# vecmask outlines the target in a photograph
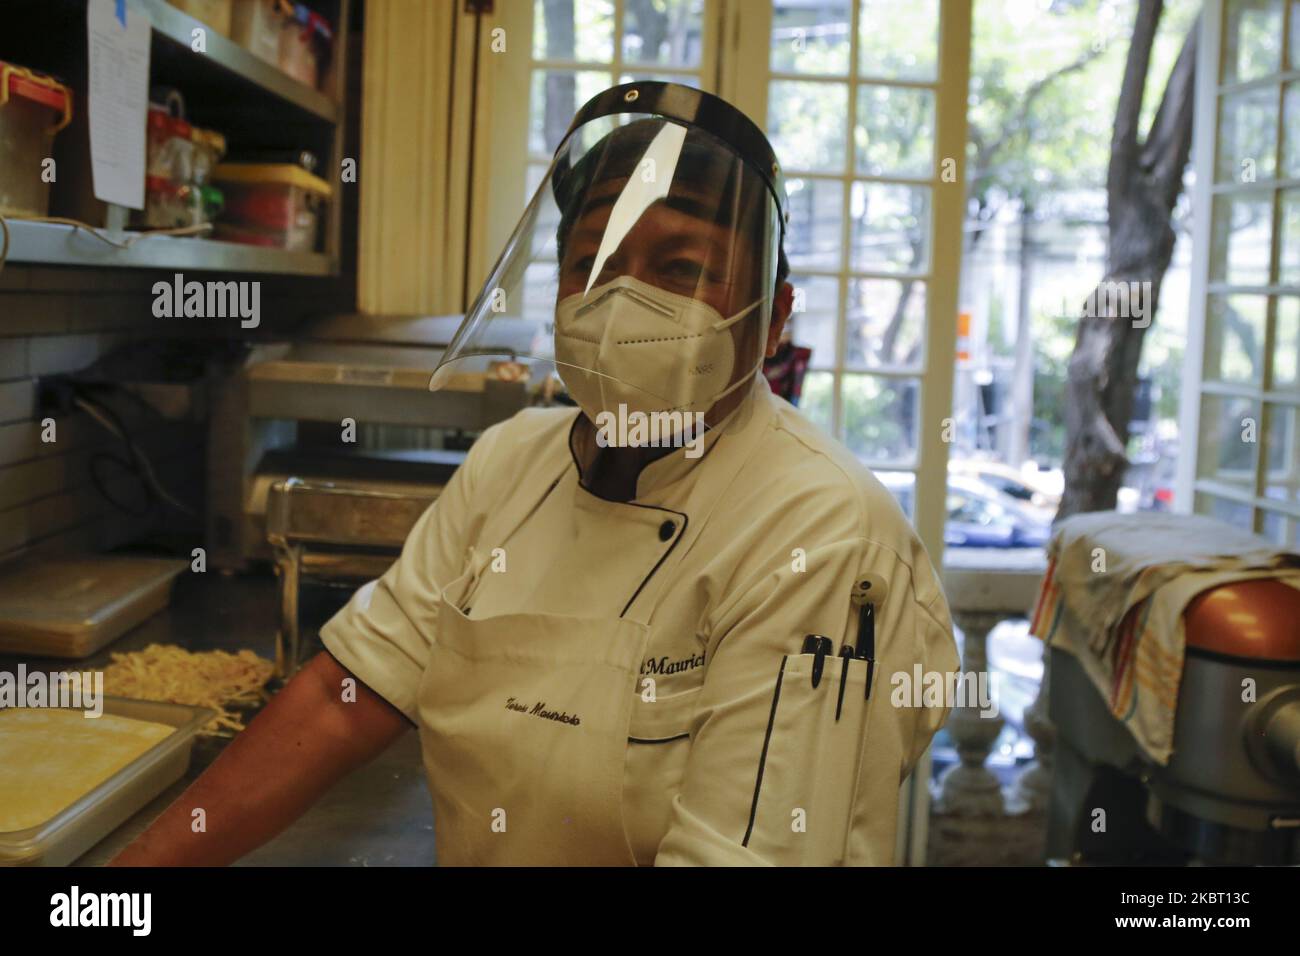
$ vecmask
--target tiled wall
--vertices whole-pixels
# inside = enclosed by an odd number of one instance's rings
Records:
[[[202,521],[189,519],[174,509],[154,506],[147,515],[131,515],[111,505],[96,488],[91,474],[91,458],[106,452],[123,457],[123,445],[82,411],[57,419],[57,441],[45,444],[37,411],[37,379],[43,375],[80,370],[119,344],[201,336],[265,338],[289,333],[307,314],[351,310],[350,288],[335,280],[221,276],[207,278],[259,278],[262,282],[262,324],[257,331],[240,329],[238,320],[158,319],[152,315],[152,283],[172,275],[150,271],[34,267],[9,264],[0,270],[0,564],[26,555],[108,550],[154,532],[190,535],[201,545]],[[206,422],[169,422],[120,400],[114,406],[167,490],[202,513]],[[101,481],[115,498],[136,509],[145,503],[137,479],[101,457]]]

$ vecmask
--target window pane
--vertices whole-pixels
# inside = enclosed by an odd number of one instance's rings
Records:
[[[1197,513],[1206,515],[1242,529],[1252,530],[1252,508],[1248,505],[1202,493],[1197,493],[1195,509]]]
[[[1250,182],[1255,180],[1272,178],[1275,174],[1278,90],[1275,86],[1226,96],[1220,99],[1218,158],[1216,172],[1216,181]]]
[[[606,72],[588,71],[583,72],[534,70],[532,77],[532,94],[530,108],[530,124],[529,151],[535,154],[551,155],[562,139],[576,111],[592,97],[610,85],[610,74]]]
[[[926,187],[860,182],[853,184],[850,203],[851,227],[851,265],[854,270],[893,272],[924,272],[928,265],[929,199],[930,190]]]
[[[1272,220],[1271,200],[1266,197],[1250,196],[1221,196],[1214,200],[1210,280],[1249,285],[1268,284]]]
[[[1281,229],[1280,242],[1279,283],[1285,285],[1300,285],[1300,189],[1285,190],[1281,195]]]
[[[1262,385],[1267,302],[1267,297],[1243,295],[1221,296],[1209,296],[1205,359],[1205,378],[1211,380]]]
[[[553,243],[553,238],[560,221],[559,209],[554,201],[540,203],[538,214],[534,228],[534,235],[537,241],[542,240]],[[521,197],[521,208],[534,195],[549,168],[549,164],[531,163],[527,166],[526,195]],[[552,247],[551,256],[555,255]]]
[[[1272,497],[1275,492],[1284,493],[1283,498],[1293,504],[1299,503],[1290,489],[1297,483],[1297,471],[1300,467],[1300,450],[1297,446],[1297,409],[1293,406],[1268,403],[1267,408],[1269,419],[1267,444],[1265,449],[1267,470],[1266,481],[1269,486],[1268,493]]]
[[[859,17],[859,74],[863,76],[926,81],[936,79],[938,36],[938,0],[862,0]]]
[[[837,83],[786,81],[774,81],[769,86],[769,136],[779,161],[785,168],[813,171],[842,172],[845,165],[847,129],[847,86]]]
[[[703,0],[625,0],[623,55],[627,63],[652,63],[664,65],[697,66],[700,62],[703,27]]]
[[[1275,346],[1273,360],[1273,388],[1278,389],[1300,389],[1300,298],[1284,297],[1278,299],[1275,332]]]
[[[1290,12],[1290,33],[1289,56],[1290,70],[1300,69],[1300,0],[1292,0]]]
[[[1282,176],[1289,178],[1300,178],[1300,83],[1291,83],[1286,86],[1284,106]],[[1296,15],[1300,15],[1300,10],[1296,10]]]
[[[684,73],[680,74],[674,73],[655,73],[638,72],[634,73],[625,73],[621,75],[618,82],[623,83],[647,81],[654,81],[675,83],[697,89],[701,89],[700,78],[698,74]]]
[[[790,215],[785,238],[785,249],[792,268],[797,269],[809,268],[838,270],[841,266],[842,252],[843,182],[836,180],[794,178],[786,181]]]
[[[1300,523],[1278,512],[1263,511],[1262,535],[1279,547],[1286,548],[1296,547],[1297,542],[1296,536]]]
[[[526,265],[524,282],[521,291],[523,299],[521,315],[531,323],[548,323],[553,319],[558,289],[558,272],[555,264],[546,262],[537,262]],[[507,300],[507,312],[513,313],[511,305]]]
[[[875,470],[875,476],[895,498],[909,520],[914,520],[915,491],[916,477],[915,473],[906,471],[882,470]]]
[[[1280,52],[1282,33],[1282,13],[1281,0],[1227,0],[1223,44],[1223,83],[1252,79],[1278,72],[1280,66]]]
[[[915,461],[918,429],[919,379],[887,379],[867,375],[854,374],[843,376],[842,418],[844,429],[844,442],[850,450],[865,460],[911,466]]]
[[[845,348],[845,364],[851,368],[892,367],[920,367],[924,358],[924,335],[926,315],[926,283],[917,280],[857,279],[850,282]]]
[[[859,85],[856,108],[858,119],[854,130],[857,170],[861,173],[877,176],[889,175],[927,177],[933,173],[934,158],[935,96],[932,90],[895,87],[872,84]]]
[[[851,0],[775,0],[773,5],[771,47],[771,67],[773,71],[826,75],[845,75],[848,70],[850,47]]]
[[[832,427],[833,373],[822,371],[808,371],[806,375],[799,407],[801,412],[812,421],[830,434]]]
[[[1200,427],[1200,447],[1197,461],[1198,475],[1204,477],[1253,489],[1255,452],[1260,436],[1261,423],[1259,405],[1246,397],[1202,395]]]
[[[533,49],[535,59],[556,59],[607,62],[613,58],[614,0],[535,0],[534,9]]]
[[[836,329],[839,312],[839,284],[836,278],[791,275],[790,281],[795,291],[795,300],[790,322],[794,344],[811,348],[810,365],[814,367],[833,367],[836,361],[835,344]]]

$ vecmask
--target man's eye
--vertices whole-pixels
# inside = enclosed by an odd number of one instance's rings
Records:
[[[697,278],[703,273],[703,267],[693,260],[679,258],[668,263],[665,270],[665,274],[677,278]]]

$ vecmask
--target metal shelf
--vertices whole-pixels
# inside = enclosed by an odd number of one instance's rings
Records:
[[[204,239],[168,236],[145,236],[125,249],[116,248],[72,226],[7,219],[11,240],[6,262],[93,267],[150,268],[321,276],[332,275],[333,267],[331,257],[324,253],[291,252],[279,249]],[[140,234],[127,232],[113,236],[119,240]]]
[[[163,0],[134,0],[150,18],[154,33],[165,38],[199,61],[208,61],[222,69],[262,88],[288,103],[331,123],[338,123],[341,112],[337,104],[325,94],[298,81],[198,20]],[[206,29],[206,53],[191,52],[192,29],[201,28]]]

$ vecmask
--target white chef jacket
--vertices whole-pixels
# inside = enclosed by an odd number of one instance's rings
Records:
[[[948,706],[916,706],[910,694],[892,694],[891,675],[954,671],[959,663],[947,605],[926,552],[891,494],[845,448],[814,426],[756,376],[746,403],[706,436],[704,456],[692,460],[682,448],[644,466],[632,502],[606,501],[580,486],[582,447],[574,408],[527,409],[485,431],[437,500],[416,523],[398,560],[383,577],[364,586],[322,630],[323,644],[352,673],[418,724],[418,685],[438,634],[437,605],[443,587],[459,578],[454,603],[472,619],[517,612],[618,618],[635,601],[651,601],[650,636],[626,751],[622,807],[627,840],[639,864],[890,864],[893,860],[899,787],[947,716]],[[851,590],[866,576],[876,594],[876,672],[859,753],[831,754],[821,740],[828,730],[819,719],[788,718],[773,740],[774,697],[787,656],[799,654],[805,634],[827,635],[836,646],[857,641],[858,615]],[[860,762],[848,819],[816,828],[818,796],[796,777],[824,774],[818,758]],[[745,459],[728,484],[692,506],[704,525],[665,575],[655,574],[693,516],[683,510],[695,483],[739,454]],[[786,795],[795,821],[823,838],[792,840],[784,829]],[[779,808],[763,826],[771,833],[754,832],[759,803]],[[786,768],[782,775],[758,770],[762,761]],[[801,682],[784,699],[814,692]],[[582,787],[577,779],[548,785]]]

